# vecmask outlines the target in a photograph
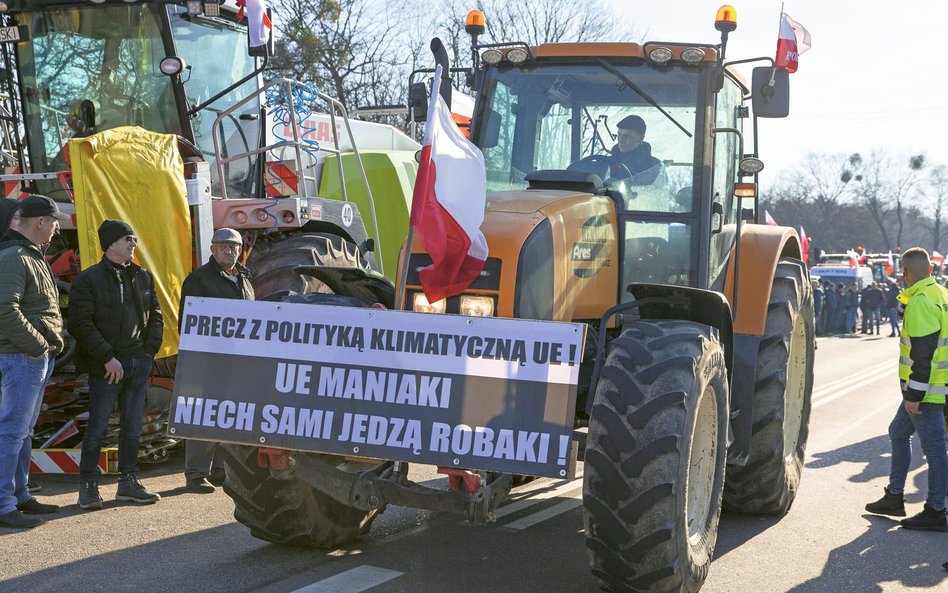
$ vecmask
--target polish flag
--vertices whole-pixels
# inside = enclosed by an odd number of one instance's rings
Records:
[[[886,265],[886,274],[892,277],[895,273],[894,264],[894,260],[891,251],[888,254]]]
[[[249,46],[252,48],[260,47],[268,44],[272,30],[272,23],[268,15],[265,0],[237,0],[237,4],[239,8],[237,18],[238,22],[242,20],[246,11],[246,15],[248,19]]]
[[[463,292],[479,275],[488,256],[487,242],[480,228],[486,206],[486,171],[484,158],[480,150],[464,137],[452,118],[450,110],[440,95],[441,71],[439,66],[435,73],[427,115],[425,135],[413,195],[410,222],[432,260],[432,264],[421,270],[419,276],[428,302],[432,303]]]
[[[775,63],[776,66],[786,68],[789,73],[795,73],[798,67],[798,56],[811,48],[811,38],[809,32],[801,25],[789,17],[786,13],[782,13],[780,25]]]
[[[806,234],[804,229],[801,224],[800,229],[800,238],[802,254],[802,260],[805,264],[808,260],[809,244],[809,239]]]
[[[775,226],[779,226],[778,224],[770,214],[769,211],[765,210],[765,224]]]

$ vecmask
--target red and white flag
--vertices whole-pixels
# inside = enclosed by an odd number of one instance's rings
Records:
[[[267,13],[265,0],[237,0],[237,4],[239,8],[237,20],[241,21],[246,11],[248,22],[249,46],[252,48],[260,47],[268,44],[272,30],[272,23]]]
[[[809,239],[806,234],[804,229],[801,224],[800,229],[800,238],[802,254],[802,261],[806,264],[808,260],[809,244]]]
[[[886,264],[886,275],[892,276],[895,274],[894,261],[891,251],[888,252],[888,256]]]
[[[435,73],[428,110],[425,134],[413,195],[410,222],[432,260],[432,264],[421,270],[419,276],[428,302],[432,303],[458,294],[467,288],[480,274],[488,255],[487,241],[480,229],[486,205],[486,170],[483,154],[461,132],[453,120],[450,110],[440,95],[441,71],[439,66]]]
[[[779,31],[775,65],[787,69],[789,73],[794,73],[798,68],[798,56],[811,48],[811,38],[809,32],[801,25],[789,17],[786,13],[782,13]]]
[[[765,224],[775,226],[779,226],[778,224],[770,214],[769,211],[765,210]]]

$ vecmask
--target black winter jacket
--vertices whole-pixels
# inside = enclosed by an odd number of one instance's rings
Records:
[[[187,296],[250,300],[255,300],[255,295],[248,271],[237,263],[238,277],[236,283],[228,279],[224,271],[211,255],[208,262],[191,272],[183,283],[179,308],[179,332],[184,318],[185,301]]]
[[[77,362],[79,367],[91,373],[104,374],[104,365],[115,356],[113,345],[119,342],[124,316],[121,312],[122,308],[132,306],[136,310],[145,356],[154,357],[162,344],[163,320],[151,273],[130,261],[127,270],[133,289],[131,295],[124,295],[121,281],[117,278],[114,265],[103,256],[103,260],[78,274],[71,287],[67,329],[78,343]]]

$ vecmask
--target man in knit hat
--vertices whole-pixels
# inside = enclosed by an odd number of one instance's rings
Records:
[[[84,509],[102,509],[103,501],[98,491],[99,459],[103,441],[108,431],[108,421],[116,402],[120,403],[121,414],[118,450],[120,475],[116,499],[149,505],[158,501],[160,496],[147,491],[138,478],[138,451],[147,382],[155,356],[162,342],[163,322],[152,275],[132,261],[138,240],[132,227],[121,220],[106,220],[99,226],[98,233],[104,255],[101,261],[78,274],[71,287],[70,309],[67,324],[69,332],[78,342],[77,365],[89,373],[89,418],[82,444],[80,467],[79,506]]]

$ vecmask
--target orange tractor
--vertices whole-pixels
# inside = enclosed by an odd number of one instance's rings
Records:
[[[660,42],[633,43],[477,44],[484,17],[475,11],[468,20],[476,62],[468,72],[476,102],[468,137],[485,155],[488,192],[483,226],[490,252],[483,273],[465,293],[434,304],[426,302],[416,272],[432,261],[417,241],[403,254],[398,301],[415,311],[586,323],[588,334],[576,408],[576,437],[584,464],[583,512],[587,552],[592,572],[604,588],[620,591],[697,591],[706,577],[713,553],[721,509],[772,515],[787,513],[798,490],[808,432],[814,356],[812,294],[797,235],[791,228],[757,225],[756,173],[764,166],[757,156],[756,118],[788,115],[788,73],[770,64],[755,69],[749,86],[732,66],[725,58],[728,34],[737,27],[732,8],[718,12],[719,45]],[[311,452],[288,451],[283,464],[266,466],[255,447],[226,445],[227,490],[236,503],[235,515],[257,537],[276,542],[332,548],[360,536],[387,503],[467,513],[473,521],[486,521],[515,481],[511,475],[483,472],[477,489],[438,494],[405,479],[404,462],[348,459]],[[654,156],[646,172],[625,165],[614,144],[627,117],[636,115]],[[306,272],[331,278],[344,270],[313,268]],[[372,299],[337,282],[331,285],[352,297]],[[435,58],[448,73],[447,53],[438,48]]]

